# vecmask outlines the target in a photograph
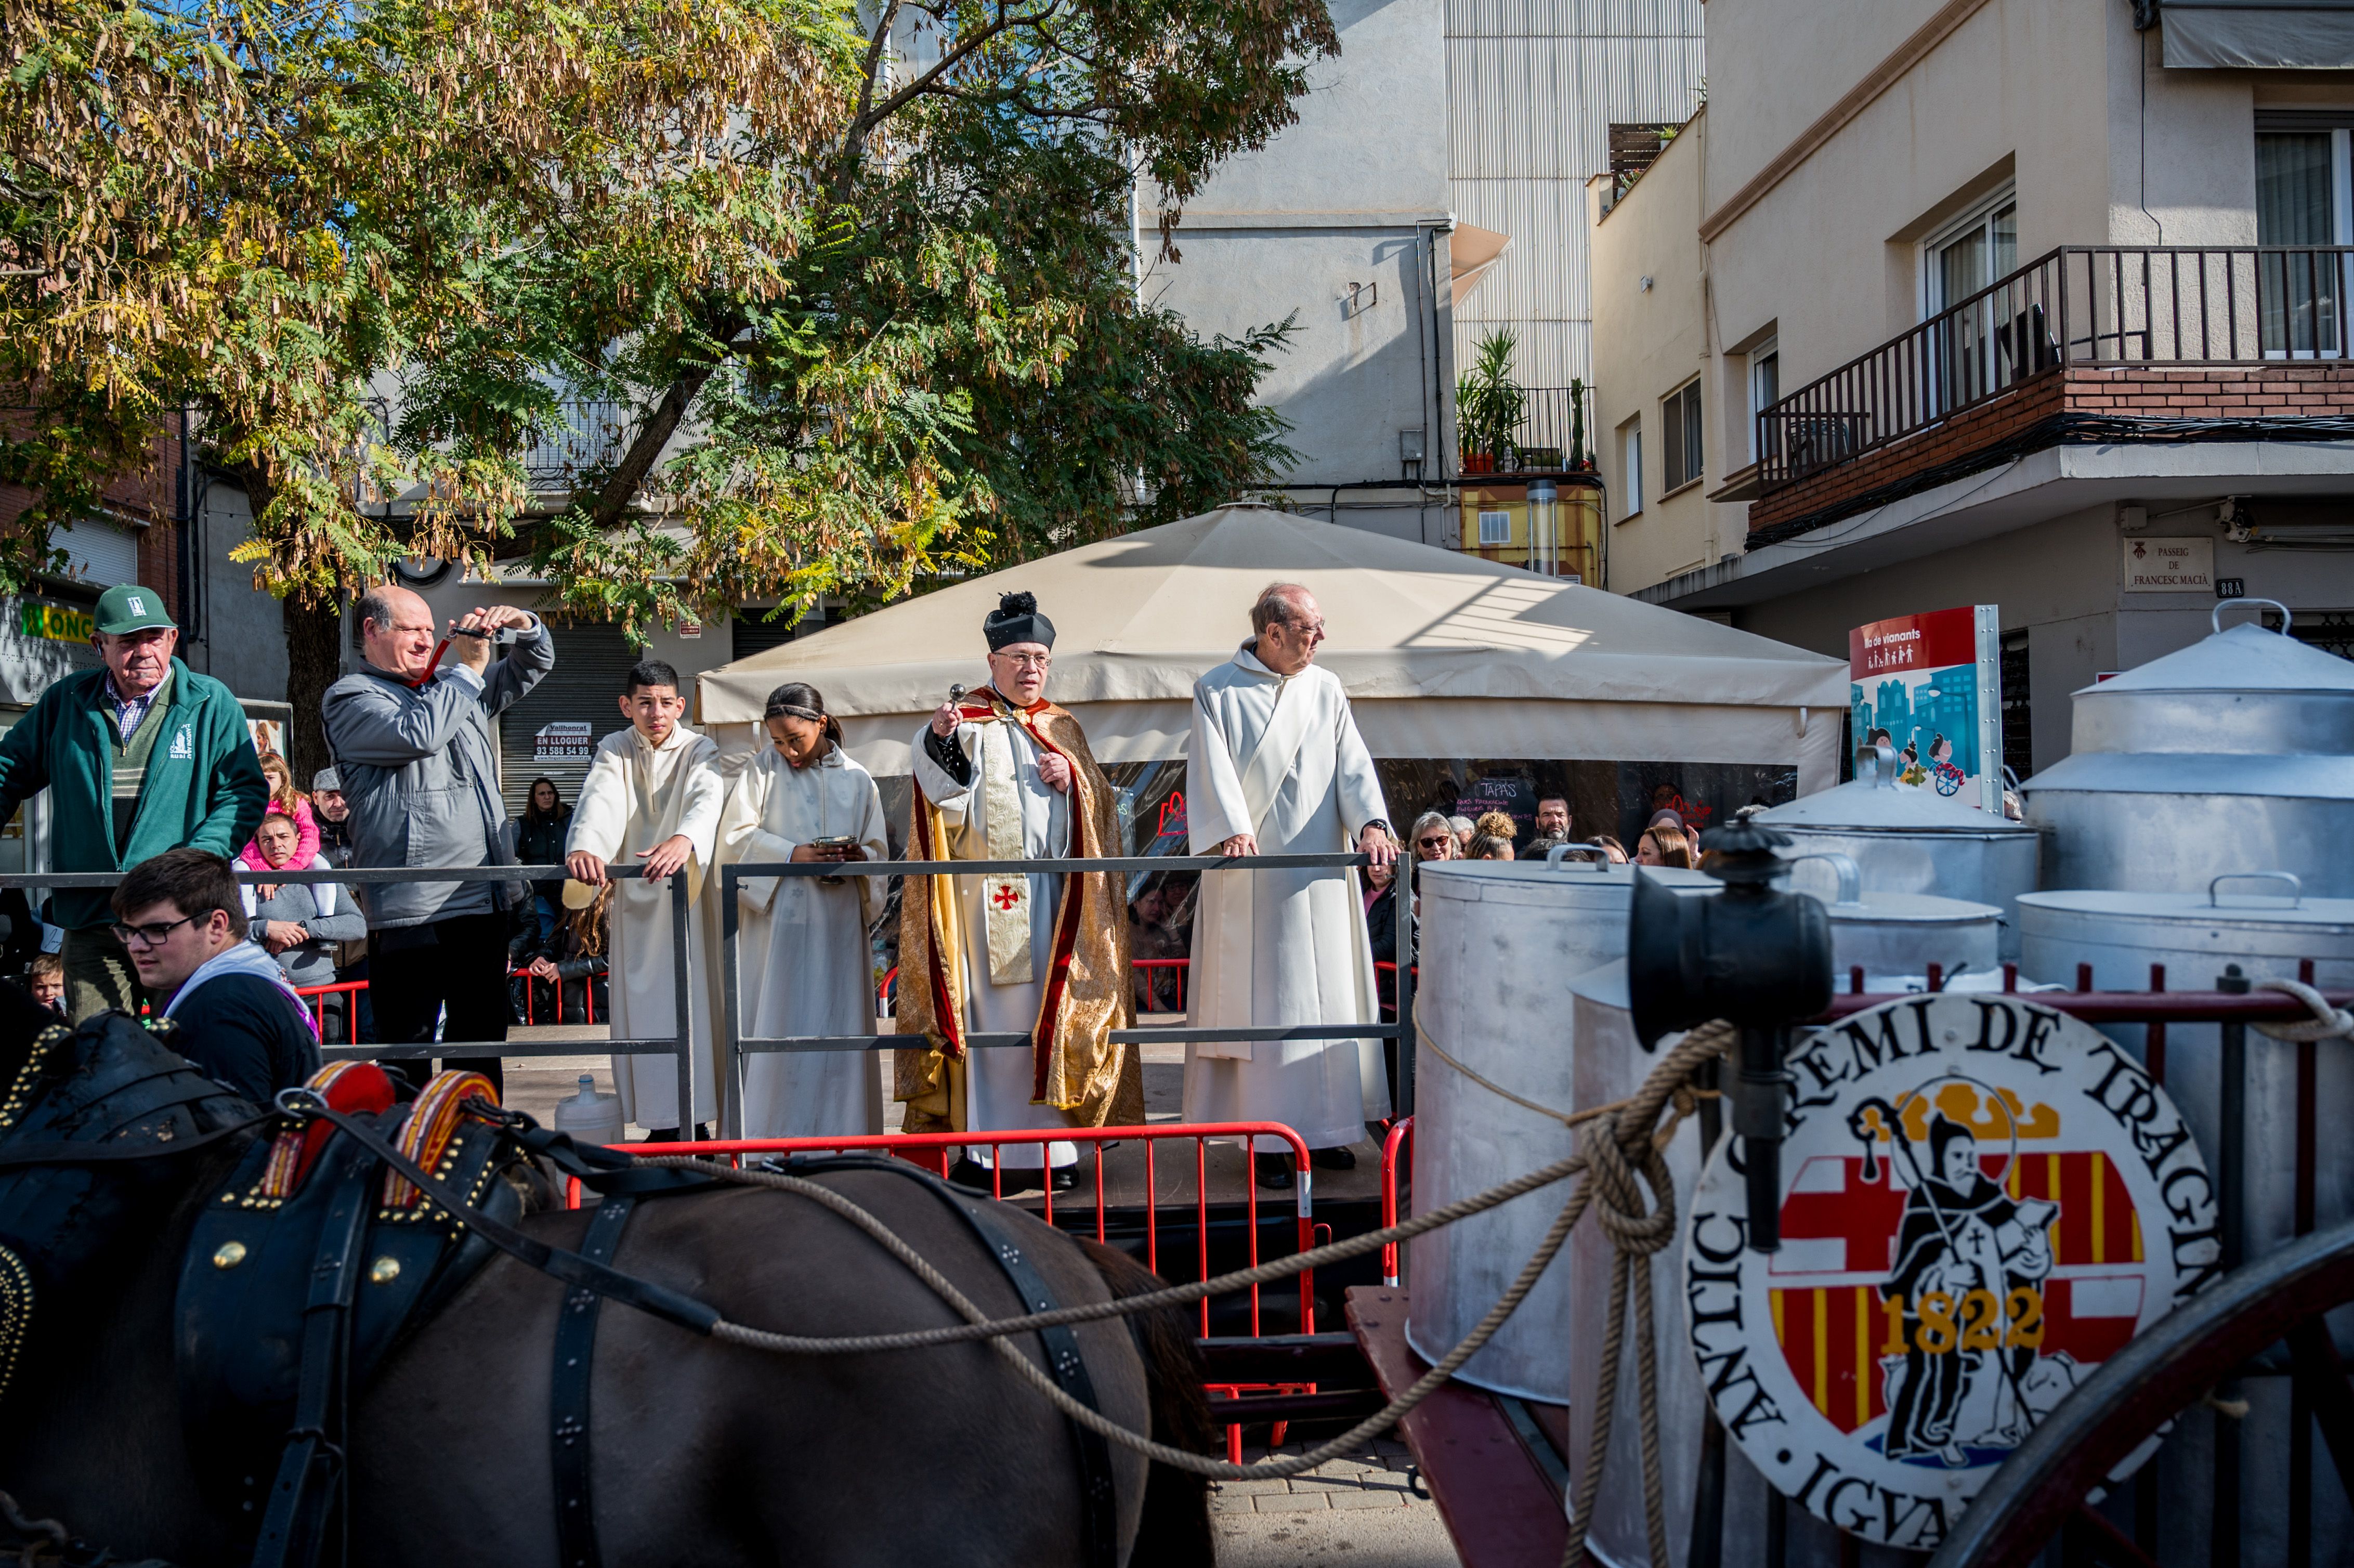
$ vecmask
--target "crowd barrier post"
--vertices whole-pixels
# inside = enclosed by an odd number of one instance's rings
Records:
[[[1413,1117],[1397,1118],[1389,1128],[1384,1142],[1381,1169],[1382,1228],[1387,1230],[1398,1224],[1403,1218],[1399,1198],[1399,1173],[1402,1167],[1411,1168]],[[1393,1289],[1402,1286],[1402,1253],[1398,1243],[1386,1244],[1382,1250],[1384,1285]]]

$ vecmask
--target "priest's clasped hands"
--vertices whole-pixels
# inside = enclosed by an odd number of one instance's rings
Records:
[[[681,871],[693,856],[693,842],[684,834],[674,834],[656,846],[637,852],[636,858],[645,862],[644,874],[648,880],[665,880]],[[602,885],[608,879],[606,861],[587,851],[575,851],[567,855],[566,867],[569,877],[589,885]]]

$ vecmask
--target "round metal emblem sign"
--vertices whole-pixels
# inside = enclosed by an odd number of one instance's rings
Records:
[[[1912,1550],[1931,1550],[2009,1451],[2091,1371],[2218,1274],[2220,1242],[2211,1184],[2186,1122],[2134,1057],[2087,1024],[2009,994],[1942,993],[1899,1000],[1805,1035],[1790,1053],[1791,1093],[1782,1154],[1781,1250],[1750,1252],[1738,1139],[1723,1139],[1702,1173],[1688,1227],[1684,1280],[1691,1342],[1716,1414],[1749,1458],[1776,1488],[1824,1520],[1869,1540]],[[2115,1472],[2122,1478],[2156,1448],[2155,1437]]]

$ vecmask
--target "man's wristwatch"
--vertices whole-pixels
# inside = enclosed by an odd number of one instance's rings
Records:
[[[1394,830],[1387,821],[1377,818],[1370,821],[1361,828],[1358,839],[1361,843],[1365,832],[1374,828],[1380,828],[1386,836],[1394,841],[1398,837]]]

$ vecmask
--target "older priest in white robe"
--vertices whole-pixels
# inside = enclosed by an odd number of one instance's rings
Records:
[[[745,1033],[755,1038],[874,1034],[877,1008],[868,927],[879,908],[885,887],[876,877],[745,877],[739,882],[739,985]],[[841,729],[813,686],[790,682],[769,695],[763,722],[770,741],[734,781],[720,832],[722,862],[833,863],[889,859],[884,809],[873,777],[841,748]],[[880,1133],[884,1128],[879,1067],[871,1051],[749,1052],[744,1059],[742,1137],[760,1139]]]
[[[662,1037],[677,1029],[671,875],[687,878],[694,1088],[690,1121],[710,1121],[717,1113],[716,1003],[701,885],[713,859],[726,791],[716,743],[678,722],[684,707],[674,670],[657,660],[635,665],[620,704],[631,726],[605,737],[597,747],[567,839],[567,905],[585,904],[610,863],[643,868],[646,876],[619,878],[610,912],[609,951],[611,1033],[617,1038]],[[614,1057],[614,1076],[625,1118],[652,1131],[673,1133],[681,1127],[675,1058],[653,1054]]]
[[[1357,846],[1383,862],[1394,856],[1378,779],[1339,679],[1311,662],[1324,629],[1320,609],[1303,588],[1278,583],[1263,592],[1251,612],[1255,636],[1233,658],[1197,681],[1185,781],[1190,843],[1193,854],[1332,853]],[[1204,873],[1193,928],[1189,1023],[1199,1028],[1378,1023],[1379,1011],[1363,902],[1355,870],[1246,871]],[[1188,1046],[1182,1110],[1188,1121],[1267,1120],[1289,1125],[1309,1144],[1314,1162],[1333,1169],[1354,1165],[1348,1148],[1390,1108],[1379,1039],[1200,1042]],[[1284,1140],[1259,1139],[1255,1167],[1261,1185],[1282,1188],[1291,1181]]]

